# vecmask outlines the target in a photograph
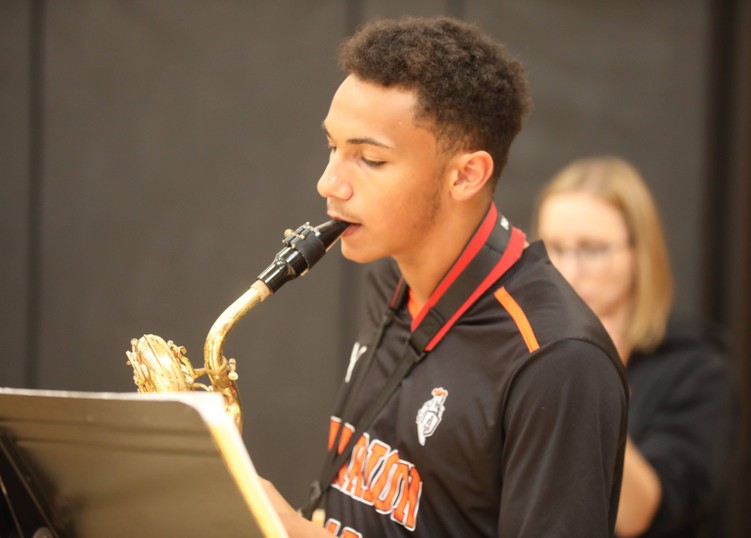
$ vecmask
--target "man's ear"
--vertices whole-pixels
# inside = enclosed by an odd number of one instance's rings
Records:
[[[451,193],[454,198],[459,201],[463,201],[473,197],[485,188],[492,174],[494,165],[493,160],[489,153],[480,149],[479,151],[461,153],[456,158],[455,172],[451,186]]]

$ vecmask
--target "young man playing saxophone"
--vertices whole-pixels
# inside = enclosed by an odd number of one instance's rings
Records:
[[[299,516],[267,482],[267,490],[290,535],[359,537],[404,536],[602,537],[612,535],[619,495],[626,422],[627,392],[618,355],[602,326],[550,264],[542,244],[526,245],[524,234],[501,217],[494,203],[495,187],[513,141],[530,106],[522,66],[473,26],[451,19],[409,19],[372,22],[343,44],[338,57],[347,75],[334,96],[323,126],[330,150],[329,162],[317,185],[331,217],[352,223],[340,240],[345,258],[372,265],[365,325],[359,334],[340,399],[331,419],[330,459],[352,439],[351,449],[326,486],[326,522],[323,529]],[[409,362],[391,391],[381,392],[394,379],[392,372]],[[376,406],[372,420],[363,419]]]

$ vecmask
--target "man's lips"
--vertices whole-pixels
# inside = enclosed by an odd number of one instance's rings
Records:
[[[341,237],[346,237],[351,235],[357,231],[362,224],[356,222],[352,219],[346,216],[342,215],[337,212],[333,211],[329,211],[328,214],[329,217],[336,220],[349,223],[348,228],[344,232]]]
[[[357,231],[361,226],[360,224],[352,223],[350,223],[350,225],[344,232],[341,237],[343,238],[351,235]]]

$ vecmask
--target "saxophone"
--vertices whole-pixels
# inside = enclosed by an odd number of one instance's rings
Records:
[[[237,382],[238,377],[235,359],[226,359],[223,354],[223,345],[230,331],[245,314],[280,288],[285,283],[305,274],[317,263],[348,227],[349,223],[331,220],[314,228],[307,223],[294,230],[286,230],[283,241],[284,247],[275,257],[273,261],[257,278],[250,288],[224,311],[214,323],[207,336],[204,347],[204,368],[195,369],[186,355],[186,349],[151,333],[131,341],[132,350],[125,353],[134,372],[133,379],[140,393],[203,390],[218,392],[224,397],[227,411],[240,431],[242,426],[242,412]],[[195,382],[202,375],[207,375],[211,385]]]

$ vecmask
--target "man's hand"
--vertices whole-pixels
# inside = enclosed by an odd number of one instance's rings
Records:
[[[302,517],[282,496],[271,482],[261,477],[261,481],[265,491],[290,538],[313,538],[317,537],[324,538],[331,538],[332,535],[320,526]]]

